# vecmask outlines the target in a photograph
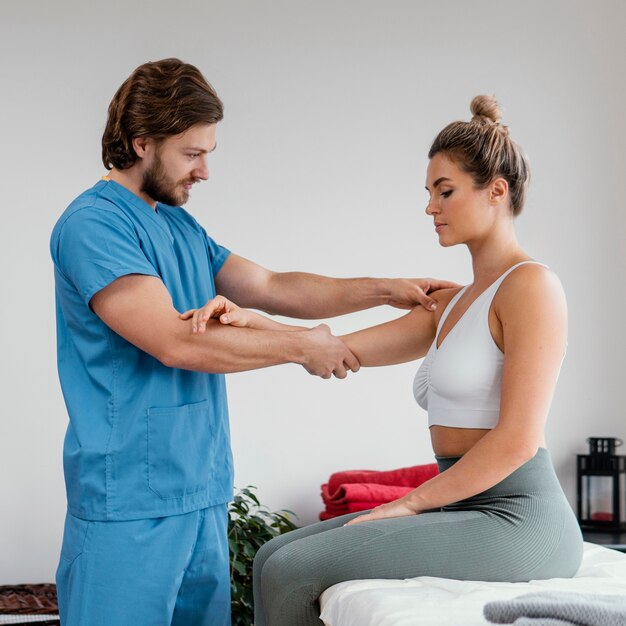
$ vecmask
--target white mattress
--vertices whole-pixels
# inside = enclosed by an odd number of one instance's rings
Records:
[[[323,593],[320,600],[322,609],[321,618],[326,626],[460,626],[473,626],[490,624],[483,617],[483,606],[487,601],[504,600],[532,591],[553,590],[587,593],[626,594],[626,554],[585,542],[582,565],[575,577],[570,579],[537,580],[526,583],[495,583],[453,580],[426,576],[403,580],[384,580],[378,579],[350,581],[332,586]]]

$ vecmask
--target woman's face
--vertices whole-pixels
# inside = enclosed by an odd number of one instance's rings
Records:
[[[427,170],[426,189],[430,195],[425,213],[433,218],[435,229],[438,235],[440,244],[447,247],[461,243],[468,243],[485,235],[490,229],[497,214],[490,199],[492,195],[491,185],[484,189],[476,189],[472,176],[464,171],[445,155],[438,153],[431,160]]]

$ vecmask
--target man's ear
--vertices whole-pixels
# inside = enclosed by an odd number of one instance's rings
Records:
[[[498,177],[494,179],[490,185],[490,190],[489,197],[491,204],[500,204],[507,199],[508,195],[508,191],[509,187],[507,182],[503,177]]]
[[[147,137],[133,137],[132,142],[132,146],[138,158],[143,159],[145,158],[153,147],[154,142],[151,138]]]

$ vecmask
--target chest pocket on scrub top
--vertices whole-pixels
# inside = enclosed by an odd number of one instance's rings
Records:
[[[205,401],[177,407],[147,409],[147,437],[148,483],[150,489],[163,499],[180,498],[206,489],[211,477],[214,465],[217,444],[215,440],[212,410],[212,402]]]

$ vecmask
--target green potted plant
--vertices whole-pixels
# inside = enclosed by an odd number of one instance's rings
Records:
[[[253,492],[254,486],[248,486],[237,493],[229,506],[229,523],[228,536],[231,566],[231,590],[232,626],[252,626],[254,617],[252,582],[252,569],[254,556],[260,547],[272,538],[298,527],[291,521],[290,516],[297,517],[293,512],[286,510],[271,512],[261,504]]]

